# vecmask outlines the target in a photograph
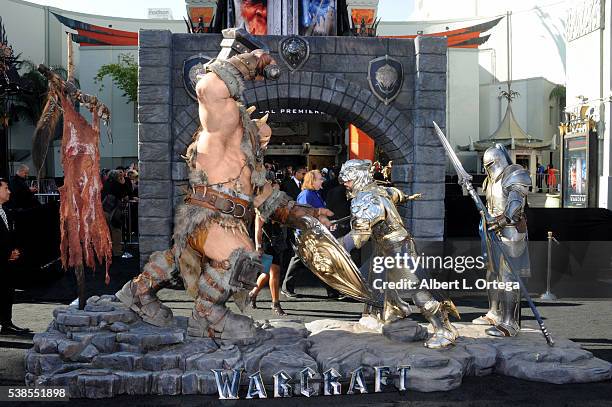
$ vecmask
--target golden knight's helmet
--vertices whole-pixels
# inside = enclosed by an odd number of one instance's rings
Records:
[[[370,160],[353,159],[344,163],[341,168],[339,176],[339,182],[343,183],[343,184],[349,181],[354,181],[350,190],[347,187],[347,196],[352,199],[359,192],[365,189],[366,186],[374,182],[373,178],[370,172],[371,162]]]

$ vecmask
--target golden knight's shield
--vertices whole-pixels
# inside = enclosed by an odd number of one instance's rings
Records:
[[[357,267],[348,253],[326,227],[313,217],[306,215],[303,219],[307,225],[296,238],[296,252],[304,263],[317,277],[330,286],[343,294],[360,301],[377,306],[380,305],[363,279]]]

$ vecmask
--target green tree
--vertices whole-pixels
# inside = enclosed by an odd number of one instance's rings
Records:
[[[128,102],[137,102],[138,74],[138,66],[134,57],[128,54],[119,54],[119,63],[108,64],[101,66],[97,74],[94,79],[95,82],[100,84],[100,90],[104,89],[102,82],[106,76],[110,76],[115,85],[124,92],[123,96],[128,98]]]

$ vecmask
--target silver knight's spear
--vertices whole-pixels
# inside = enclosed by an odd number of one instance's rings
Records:
[[[499,248],[505,259],[513,276],[519,284],[523,296],[527,301],[548,344],[553,347],[554,342],[546,328],[539,312],[532,301],[526,288],[520,277],[516,272],[517,269],[512,257],[508,255],[507,248],[496,233],[487,230],[487,224],[492,223],[494,219],[490,214],[472,185],[472,176],[465,171],[461,163],[444,134],[434,120],[435,131],[450,160],[458,175],[458,183],[465,187],[485,221],[486,225],[483,225],[485,239],[487,239],[487,247],[490,245]]]

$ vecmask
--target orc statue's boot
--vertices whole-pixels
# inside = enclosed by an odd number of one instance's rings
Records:
[[[257,329],[252,319],[245,315],[239,315],[232,312],[225,306],[226,301],[235,293],[231,285],[232,275],[239,275],[239,271],[245,271],[244,263],[236,260],[242,251],[236,251],[229,260],[220,262],[210,261],[203,268],[198,280],[198,292],[188,327],[189,336],[208,337],[221,340],[249,342],[257,335]],[[245,293],[244,289],[238,293]],[[238,305],[238,300],[234,299]]]
[[[248,342],[257,336],[257,329],[253,321],[250,317],[233,313],[222,304],[216,304],[202,297],[198,297],[195,302],[194,308],[188,326],[188,335],[198,337],[209,337],[215,339],[233,341],[243,341]]]
[[[513,290],[509,291],[505,291],[500,294],[501,304],[501,320],[494,326],[489,328],[485,331],[488,335],[500,337],[509,337],[516,336],[520,329],[518,322],[518,314],[520,303],[520,294],[519,290]]]
[[[164,251],[156,252],[151,255],[141,274],[134,279],[129,281],[114,295],[124,304],[139,315],[144,321],[150,324],[161,327],[171,325],[173,321],[172,311],[157,298],[156,293],[170,281],[175,268],[174,258],[171,249]]]

